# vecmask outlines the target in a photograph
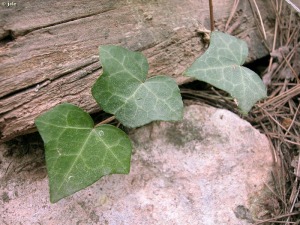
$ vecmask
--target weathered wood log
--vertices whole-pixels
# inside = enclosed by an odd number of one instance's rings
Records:
[[[209,14],[208,1],[188,0],[175,0],[171,1],[159,0],[135,0],[119,1],[115,0],[63,1],[48,1],[29,0],[25,1],[15,1],[15,5],[10,6],[2,4],[0,11],[0,141],[6,141],[20,135],[34,131],[34,118],[57,104],[64,102],[69,102],[81,107],[91,113],[100,110],[91,95],[90,88],[102,71],[98,56],[98,46],[106,44],[122,45],[132,50],[142,51],[148,59],[150,66],[150,74],[165,74],[174,77],[179,84],[187,81],[182,77],[182,73],[205,49],[197,30],[209,26]],[[238,16],[247,18],[236,30],[235,34],[240,36],[253,46],[248,61],[265,56],[268,52],[262,43],[248,1],[243,1],[239,6],[239,11],[231,25]],[[228,19],[234,0],[214,1],[214,7],[215,19],[222,22]],[[261,2],[262,6],[268,3]]]

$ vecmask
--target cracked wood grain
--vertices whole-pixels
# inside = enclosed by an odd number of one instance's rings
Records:
[[[101,65],[98,60],[98,46],[108,44],[120,45],[132,50],[143,51],[149,62],[150,67],[149,74],[161,74],[168,75],[176,79],[177,83],[184,83],[188,80],[182,77],[182,72],[205,50],[196,30],[200,27],[208,26],[209,10],[207,1],[188,1],[174,0],[171,4],[164,0],[129,0],[125,1],[107,0],[83,2],[78,0],[58,2],[53,0],[43,2],[36,0],[31,0],[26,2],[18,1],[15,8],[0,8],[0,141],[6,141],[20,135],[35,131],[33,120],[37,116],[61,102],[69,102],[81,107],[90,113],[100,111],[91,94],[91,87],[101,72]],[[216,21],[229,16],[234,0],[226,0],[215,4],[214,9]],[[248,5],[240,5],[246,13],[248,9]],[[258,58],[265,53],[259,52]]]

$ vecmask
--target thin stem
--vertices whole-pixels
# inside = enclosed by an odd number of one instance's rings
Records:
[[[233,6],[229,17],[225,26],[224,32],[225,31],[229,30],[228,29],[228,27],[233,17],[235,12],[236,12],[238,4],[239,4],[239,0],[235,0]]]
[[[212,0],[209,0],[209,4],[210,14],[210,20],[211,32],[214,31],[214,20],[213,9],[213,5]]]
[[[272,52],[274,52],[276,47],[276,43],[278,30],[278,25],[279,21],[278,20],[278,16],[276,16],[275,25],[274,37],[273,39]],[[273,57],[270,57],[269,65],[268,68],[268,72],[272,71],[271,70],[272,65],[273,61]],[[278,11],[278,6],[276,1],[276,6],[275,11],[275,13],[277,9]]]
[[[267,39],[265,30],[263,21],[259,10],[258,6],[256,2],[256,0],[253,0],[253,2],[255,6],[259,19],[261,26],[263,35],[265,40]]]
[[[103,124],[107,124],[114,120],[115,118],[115,116],[112,116],[108,118],[107,119],[102,121],[96,125],[94,126],[97,127]]]

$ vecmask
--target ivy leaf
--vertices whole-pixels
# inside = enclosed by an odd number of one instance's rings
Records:
[[[105,175],[112,174],[129,174],[131,153],[132,148],[130,140],[122,130],[110,125],[102,125],[94,128],[94,123],[90,115],[74,105],[65,103],[57,106],[35,119],[35,123],[41,135],[45,145],[45,149],[46,163],[49,177],[50,195],[50,200],[53,203],[82,189],[92,184]]]
[[[121,47],[108,45],[99,47],[101,61],[103,69],[103,73],[92,87],[92,95],[103,110],[114,115],[122,124],[128,127],[138,127],[155,120],[176,121],[181,120],[183,116],[183,103],[181,98],[180,91],[176,83],[172,78],[165,76],[157,76],[146,80],[148,69],[148,64],[146,59],[140,52],[133,52]]]
[[[185,71],[185,75],[188,76],[193,77],[199,80],[204,81],[231,94],[238,102],[239,107],[244,114],[248,113],[255,102],[267,96],[266,88],[259,76],[256,73],[245,67],[241,66],[245,61],[248,54],[248,48],[246,42],[245,42],[227,34],[219,32],[212,32],[211,34],[210,45],[207,51],[199,58]]]

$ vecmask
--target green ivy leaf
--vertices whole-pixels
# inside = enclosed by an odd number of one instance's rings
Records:
[[[43,139],[45,146],[46,163],[49,177],[50,195],[50,199],[53,203],[82,189],[92,184],[105,175],[112,174],[129,174],[131,153],[132,148],[130,140],[122,130],[110,125],[102,125],[94,128],[94,123],[89,114],[76,106],[66,103],[57,106],[35,119],[35,123]]]
[[[239,107],[243,113],[248,113],[255,102],[267,96],[266,88],[259,76],[248,68],[241,66],[245,61],[248,54],[248,48],[245,42],[227,34],[219,32],[212,32],[211,34],[210,45],[207,51],[199,58],[185,71],[185,75],[188,76],[193,77],[199,80],[204,81],[231,94],[238,102]]]
[[[148,69],[148,64],[146,59],[140,52],[133,52],[118,46],[103,46],[99,47],[100,57],[103,69],[103,73],[92,87],[92,95],[103,110],[114,115],[122,124],[128,127],[138,127],[155,120],[176,121],[181,120],[183,116],[183,103],[181,98],[180,91],[176,83],[172,78],[165,76],[157,76],[146,80]]]

